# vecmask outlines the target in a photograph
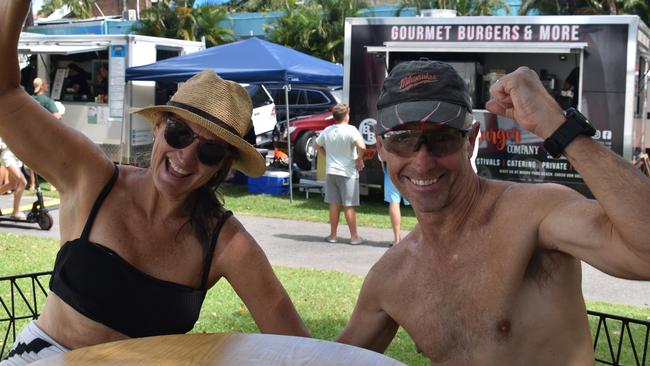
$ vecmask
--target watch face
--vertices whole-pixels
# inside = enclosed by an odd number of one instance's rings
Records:
[[[567,122],[577,122],[581,129],[580,133],[589,136],[595,136],[596,131],[585,116],[574,108],[570,108],[566,110],[566,116]]]

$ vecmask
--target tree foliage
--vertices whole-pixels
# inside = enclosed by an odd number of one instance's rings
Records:
[[[400,15],[405,8],[414,7],[419,15],[423,9],[442,9],[455,10],[459,15],[468,16],[485,16],[494,15],[497,11],[502,10],[507,14],[510,12],[510,8],[506,2],[502,0],[402,0],[397,10],[397,14]]]
[[[269,39],[273,42],[289,46],[295,49],[332,62],[342,63],[343,59],[344,25],[346,17],[358,16],[360,10],[367,8],[367,4],[358,0],[313,0],[303,5],[297,4],[296,0],[286,0],[285,7],[285,15],[268,29]]]
[[[174,2],[166,0],[160,1],[158,5],[145,10],[141,12],[141,19],[134,25],[132,30],[137,34],[195,41],[200,41],[204,36],[208,47],[229,42],[235,38],[232,30],[218,25],[228,17],[225,9],[216,5],[205,5],[193,9],[193,0]]]
[[[640,16],[648,25],[650,19],[650,1],[646,0],[568,0],[564,1],[550,0],[524,0],[519,11],[520,15],[530,15],[534,14],[545,15],[602,15],[631,14]]]
[[[95,17],[92,10],[94,1],[92,0],[44,0],[43,4],[39,13],[45,16],[49,15],[56,10],[63,7],[67,5],[73,14],[75,18],[84,19]]]
[[[267,12],[281,10],[287,7],[286,0],[232,0],[224,4],[230,12]]]

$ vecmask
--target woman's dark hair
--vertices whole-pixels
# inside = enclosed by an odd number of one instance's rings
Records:
[[[235,152],[230,149],[224,160],[221,168],[208,182],[193,192],[184,207],[189,217],[187,222],[191,227],[197,239],[205,252],[209,249],[211,239],[211,235],[216,225],[218,225],[222,215],[225,211],[223,208],[223,197],[219,191],[219,187],[227,178],[233,163]]]

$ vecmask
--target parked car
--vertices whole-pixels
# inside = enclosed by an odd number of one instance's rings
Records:
[[[289,118],[294,118],[300,116],[310,115],[326,111],[341,101],[342,93],[341,87],[334,87],[307,85],[296,85],[291,87],[289,93]],[[273,85],[266,86],[277,106],[277,121],[285,121],[286,112],[285,93],[283,86]]]
[[[334,123],[334,119],[331,111],[327,111],[317,114],[297,117],[289,121],[289,133],[291,137],[291,146],[293,153],[293,160],[301,170],[311,170],[316,153],[315,145],[315,141],[319,133],[328,126]],[[286,128],[280,127],[285,125],[280,123],[273,133],[273,143],[275,147],[283,151],[288,151],[287,146],[287,133]]]
[[[252,100],[253,108],[252,121],[255,134],[255,144],[257,147],[261,147],[272,144],[272,133],[277,123],[276,112],[276,106],[272,97],[264,85],[260,84],[241,84],[247,91]]]

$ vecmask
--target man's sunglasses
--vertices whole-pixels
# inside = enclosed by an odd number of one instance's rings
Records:
[[[412,157],[424,145],[431,154],[436,157],[445,157],[458,151],[463,145],[464,139],[471,130],[471,127],[465,130],[461,130],[450,128],[445,128],[430,130],[416,130],[410,129],[390,131],[386,132],[381,135],[384,148],[389,152],[405,158]]]
[[[229,147],[223,143],[213,140],[204,140],[189,127],[186,123],[171,117],[167,117],[164,135],[165,140],[168,145],[176,149],[182,149],[192,144],[195,139],[199,139],[199,143],[197,149],[199,161],[203,164],[213,166],[219,164],[230,151]]]

